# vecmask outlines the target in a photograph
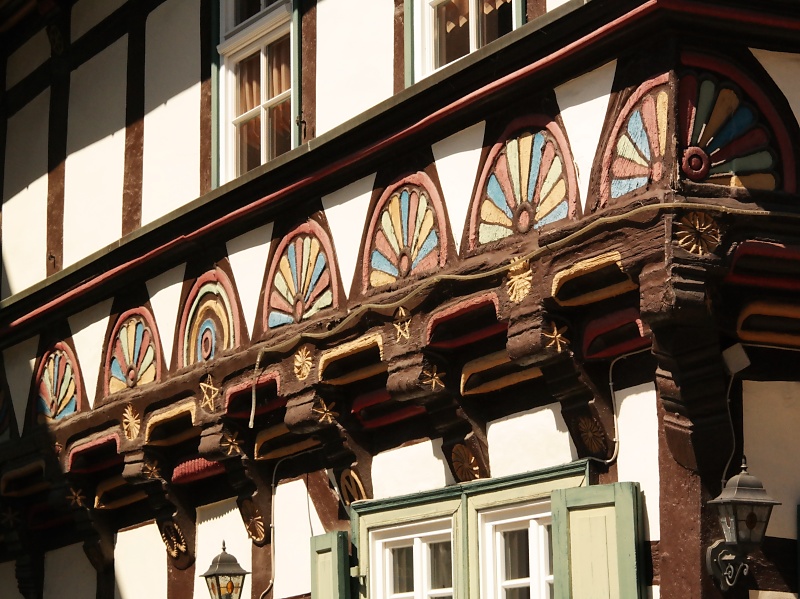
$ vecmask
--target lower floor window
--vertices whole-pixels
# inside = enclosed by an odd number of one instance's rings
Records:
[[[371,535],[371,539],[373,555],[381,557],[376,561],[376,569],[373,588],[374,597],[390,599],[451,599],[453,594],[452,540],[451,519],[411,524],[410,525],[375,531]]]
[[[482,596],[486,599],[551,599],[553,595],[553,576],[552,529],[548,503],[537,503],[520,506],[484,511],[479,514],[480,530]]]

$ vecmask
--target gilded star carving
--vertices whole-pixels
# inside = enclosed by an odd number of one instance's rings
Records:
[[[542,335],[549,340],[545,347],[550,348],[555,348],[557,352],[561,352],[569,346],[569,340],[563,335],[567,330],[567,326],[558,328],[556,324],[552,322],[552,330],[549,332],[543,332]]]
[[[209,374],[204,381],[200,383],[200,389],[202,394],[201,407],[211,412],[215,411],[215,402],[219,397],[220,389],[214,385],[213,378]]]
[[[132,440],[136,438],[140,431],[141,420],[138,414],[131,404],[128,404],[124,410],[122,422],[123,432],[128,440]]]
[[[410,338],[410,328],[411,318],[407,310],[401,306],[395,312],[393,325],[396,332],[396,341],[407,340]]]
[[[160,478],[160,473],[159,466],[157,460],[153,460],[152,462],[145,462],[143,466],[143,473],[146,477],[151,479]]]
[[[19,513],[13,508],[10,506],[2,510],[2,513],[0,513],[0,522],[4,528],[8,529],[12,529],[19,525],[21,521]]]
[[[238,438],[238,432],[229,433],[225,432],[222,436],[220,444],[222,448],[228,456],[237,455],[242,453],[240,440]]]
[[[332,409],[337,405],[334,401],[328,406],[321,397],[318,401],[318,405],[312,408],[312,412],[319,415],[318,421],[321,423],[333,424],[335,419],[340,415]]]
[[[66,499],[70,501],[71,506],[81,508],[85,507],[85,500],[86,498],[81,489],[73,489],[71,488],[69,493],[67,494]]]
[[[438,372],[438,366],[434,365],[429,369],[423,369],[420,381],[423,385],[430,386],[431,391],[435,391],[439,388],[444,389],[443,377],[446,376],[446,372]]]

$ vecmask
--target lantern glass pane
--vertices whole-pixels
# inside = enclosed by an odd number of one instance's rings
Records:
[[[217,599],[219,598],[218,588],[218,584],[216,576],[207,576],[206,580],[210,595],[212,598]]]
[[[737,539],[736,528],[736,521],[734,514],[733,506],[729,504],[717,504],[720,525],[727,543],[735,543]]]
[[[220,593],[219,595],[220,599],[240,599],[244,575],[218,575]]]

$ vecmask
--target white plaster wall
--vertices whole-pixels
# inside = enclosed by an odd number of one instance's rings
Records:
[[[320,135],[389,97],[393,94],[394,12],[394,0],[326,0],[317,4],[316,129]]]
[[[79,0],[73,7],[71,13],[71,38],[73,42],[79,38],[104,19],[125,4],[126,0]]]
[[[41,30],[35,34],[8,57],[6,65],[6,80],[5,84],[7,90],[23,79],[50,58],[51,50],[49,39],[45,30]]]
[[[615,398],[618,415],[618,433],[620,446],[617,465],[618,469],[618,478],[619,482],[632,481],[640,484],[644,497],[647,540],[655,541],[660,539],[660,484],[658,454],[658,423],[656,390],[653,383],[646,383],[638,386],[616,391]]]
[[[150,599],[167,599],[168,583],[168,557],[157,526],[154,521],[139,527],[121,531],[117,534],[114,558],[115,580],[115,599],[138,599],[146,597]]]
[[[767,382],[743,381],[743,413],[744,453],[747,459],[749,472],[761,479],[767,492],[783,505],[774,507],[767,531],[767,536],[797,539],[796,509],[800,499],[800,477],[797,473],[797,456],[800,452],[800,437],[797,433],[800,428],[800,382]]]
[[[35,336],[3,351],[3,356],[6,378],[17,422],[18,430],[22,433],[28,399],[31,388],[33,373],[39,341],[39,336]]]
[[[749,599],[795,599],[799,596],[795,593],[776,591],[764,590],[749,590]]]
[[[308,493],[304,480],[295,480],[278,486],[275,499],[275,563],[276,573],[273,596],[277,599],[283,599],[311,592],[311,575],[310,540],[311,536],[323,534],[325,531]]]
[[[800,55],[788,53],[775,52],[757,49],[751,49],[751,51],[772,78],[787,99],[796,119],[800,122],[800,79],[797,75],[800,71]]]
[[[2,228],[2,298],[6,298],[46,278],[47,249],[46,245],[48,178],[48,160],[47,156],[50,92],[49,87],[8,120],[5,159],[5,177],[3,183]]]
[[[491,477],[499,477],[542,469],[571,462],[577,458],[577,453],[568,431],[558,403],[554,403],[487,423],[487,436]]]
[[[273,223],[269,223],[228,241],[226,245],[230,262],[239,296],[239,302],[242,308],[248,330],[252,334],[258,309],[261,290],[265,274],[267,260],[272,237]]]
[[[0,563],[0,586],[3,590],[3,599],[24,599],[24,597],[19,593],[15,569],[15,561],[11,561]]]
[[[360,273],[359,266],[359,252],[363,229],[367,226],[366,219],[376,174],[373,173],[331,194],[322,197],[322,202],[331,232],[342,282],[346,293],[350,294],[356,273]],[[355,289],[360,288],[357,283]]]
[[[437,171],[442,188],[452,231],[457,246],[459,249],[468,215],[468,211],[478,173],[478,167],[484,139],[485,120],[474,125],[436,143],[432,147]]]
[[[93,407],[96,398],[97,384],[104,358],[104,340],[112,304],[112,300],[107,300],[68,318],[77,359],[80,365],[81,374],[89,407]]]
[[[179,304],[186,264],[181,264],[146,282],[154,317],[161,341],[163,354],[165,362],[169,368],[172,358],[176,326],[179,316]]]
[[[205,580],[199,577],[206,569],[221,551],[224,540],[227,552],[235,557],[240,565],[248,572],[252,572],[252,542],[248,536],[234,498],[197,508],[196,551],[196,574],[193,599],[208,599],[209,593]],[[246,598],[251,597],[251,576],[246,576],[241,597]]]
[[[125,131],[127,53],[127,34],[73,71],[70,83],[66,170],[65,177],[63,258],[64,266],[72,264],[117,240],[121,235]]]
[[[649,586],[647,587],[648,593],[648,598],[651,599],[660,599],[660,586],[656,585],[657,586]]]
[[[75,544],[46,553],[44,559],[44,576],[43,599],[83,599],[95,597],[97,584],[97,573],[84,552],[82,544]]]
[[[382,452],[374,457],[372,463],[372,479],[374,500],[444,487],[455,482],[446,461],[442,448],[442,439],[434,439]]]
[[[555,92],[577,171],[581,207],[585,210],[592,168],[608,106],[611,89],[616,69],[616,61],[611,61],[605,65],[555,88]],[[548,10],[552,9],[548,1]]]
[[[146,27],[145,100],[142,200],[142,225],[149,223],[198,197],[200,193],[200,52],[200,3],[195,0],[169,0],[148,15]]]

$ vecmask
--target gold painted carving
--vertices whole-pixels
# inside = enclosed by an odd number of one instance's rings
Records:
[[[423,385],[427,386],[429,385],[432,391],[436,391],[438,387],[444,389],[443,377],[446,376],[446,372],[438,372],[438,367],[434,365],[429,369],[423,369],[421,374],[420,381]]]
[[[151,462],[145,462],[142,470],[143,474],[148,478],[153,479],[160,478],[160,472],[158,462],[156,459]]]
[[[675,235],[679,246],[696,255],[703,255],[711,253],[717,248],[720,242],[720,231],[718,225],[711,216],[702,212],[690,212],[682,218],[675,225]]]
[[[72,489],[72,487],[66,497],[66,499],[70,501],[71,506],[81,508],[85,507],[85,502],[86,498],[81,489]]]
[[[228,456],[239,455],[242,453],[240,440],[238,438],[238,432],[229,433],[225,432],[222,436],[220,443],[221,446]]]
[[[19,513],[13,507],[9,506],[4,508],[0,514],[0,523],[4,528],[9,529],[13,529],[17,527],[21,523],[21,519]]]
[[[220,389],[214,385],[214,381],[210,374],[206,377],[205,382],[200,382],[199,386],[202,394],[201,407],[211,412],[215,412],[215,403],[219,396]]]
[[[356,473],[349,469],[345,469],[340,475],[339,486],[342,500],[347,507],[354,501],[366,499],[366,494],[362,483]]]
[[[569,345],[569,340],[564,335],[567,330],[567,326],[559,328],[555,323],[552,323],[552,328],[551,332],[542,332],[542,335],[549,340],[546,345],[546,348],[555,348],[557,352],[561,353],[563,349],[566,349]]]
[[[251,499],[244,499],[241,504],[240,509],[248,534],[253,541],[260,543],[265,540],[265,527],[263,518],[258,508]]]
[[[172,521],[166,521],[161,528],[161,536],[169,555],[174,559],[187,552],[187,546],[184,535],[177,524]]]
[[[293,363],[295,376],[300,380],[305,380],[309,375],[312,369],[313,364],[311,354],[307,347],[302,347],[295,354]]]
[[[594,418],[583,416],[578,420],[578,427],[582,442],[591,453],[597,453],[605,449],[605,438],[601,427]]]
[[[521,302],[530,292],[532,284],[532,271],[528,261],[520,258],[514,258],[511,262],[511,266],[508,271],[506,286],[509,298],[516,303]]]
[[[332,409],[337,405],[334,401],[328,406],[322,398],[318,398],[318,405],[313,407],[312,412],[319,415],[318,421],[321,423],[333,424],[336,418],[340,415]]]
[[[466,482],[480,478],[479,466],[473,453],[463,444],[456,444],[451,451],[451,459],[456,475],[461,482]]]
[[[395,312],[393,325],[395,329],[396,337],[396,342],[399,342],[403,340],[408,340],[410,337],[410,329],[411,317],[407,309],[401,306]]]
[[[134,440],[139,434],[141,426],[141,422],[140,417],[131,404],[128,404],[125,409],[123,415],[122,425],[125,436],[129,440]]]

